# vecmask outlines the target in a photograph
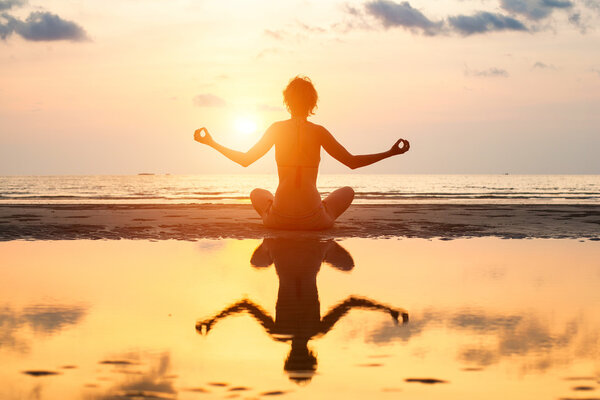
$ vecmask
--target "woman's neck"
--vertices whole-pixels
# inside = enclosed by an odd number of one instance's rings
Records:
[[[307,120],[307,116],[303,116],[293,115],[291,117],[292,120],[297,121],[305,121]]]

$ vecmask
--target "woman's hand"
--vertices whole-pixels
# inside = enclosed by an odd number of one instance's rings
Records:
[[[401,139],[399,139],[392,147],[390,150],[391,155],[397,155],[402,154],[406,152],[410,149],[410,144],[407,140]]]
[[[212,137],[209,133],[207,129],[205,127],[201,127],[203,128],[197,129],[194,133],[194,140],[200,143],[208,145],[212,145],[213,141]]]

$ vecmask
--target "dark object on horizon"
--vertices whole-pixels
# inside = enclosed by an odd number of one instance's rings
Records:
[[[136,175],[141,176],[152,176],[156,174],[152,173],[139,173]]]
[[[448,381],[438,379],[434,378],[409,378],[405,379],[405,382],[413,383],[432,384],[444,383],[448,383]]]
[[[102,360],[104,361],[100,361],[99,364],[114,365],[134,365],[135,363],[131,361],[125,360]]]
[[[25,371],[22,371],[22,373],[35,377],[58,375],[60,374],[59,372],[43,370],[29,370]]]

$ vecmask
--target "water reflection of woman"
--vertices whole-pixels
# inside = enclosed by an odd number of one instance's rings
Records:
[[[333,240],[323,241],[313,239],[267,238],[253,253],[250,264],[257,268],[266,268],[274,263],[279,280],[279,287],[275,321],[268,313],[255,303],[247,299],[242,300],[228,307],[213,317],[198,322],[196,328],[200,334],[207,334],[215,323],[228,316],[247,312],[259,322],[273,339],[291,343],[291,350],[285,362],[284,369],[292,380],[298,383],[308,382],[316,371],[317,361],[315,353],[309,349],[308,343],[312,338],[324,335],[345,315],[352,309],[357,308],[388,312],[397,324],[400,314],[403,322],[408,322],[408,314],[403,310],[390,307],[365,298],[351,296],[331,309],[321,318],[316,278],[323,261],[340,271],[350,271],[355,266],[351,256],[343,247]]]

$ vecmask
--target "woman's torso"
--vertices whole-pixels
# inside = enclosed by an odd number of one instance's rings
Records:
[[[291,216],[302,216],[312,212],[321,206],[321,199],[316,184],[320,160],[321,136],[320,132],[322,127],[304,120],[292,118],[278,123],[275,138],[276,161],[278,166],[279,184],[275,196],[273,207],[279,214]]]

